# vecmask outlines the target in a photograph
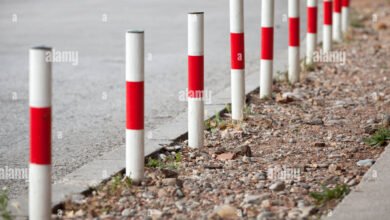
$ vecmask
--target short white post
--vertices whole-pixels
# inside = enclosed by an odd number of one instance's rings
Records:
[[[349,26],[349,0],[342,0],[342,30],[343,34],[346,34],[348,32]]]
[[[52,49],[47,47],[35,47],[30,49],[29,54],[29,87],[30,117],[30,145],[29,188],[29,220],[47,220],[51,219],[51,110],[52,88]]]
[[[299,63],[300,49],[300,29],[299,6],[299,0],[288,0],[288,6],[289,28],[289,40],[288,57],[289,65],[288,70],[288,74],[289,82],[293,84],[294,83],[298,82],[300,77],[300,67]]]
[[[324,0],[323,5],[324,18],[323,25],[323,49],[326,54],[332,50],[332,7],[333,3],[332,0]]]
[[[334,0],[333,9],[333,40],[337,42],[341,42],[342,41],[342,37],[341,24],[342,24],[341,17],[341,0]]]
[[[243,120],[243,111],[245,104],[245,66],[244,25],[244,7],[243,0],[230,0],[230,30],[231,52],[231,95],[232,103],[231,108],[232,116],[232,120]]]
[[[273,66],[274,34],[274,0],[262,0],[261,17],[261,48],[260,71],[260,98],[268,98],[272,97]]]
[[[316,48],[317,42],[317,26],[318,6],[318,0],[307,0],[307,35],[306,56],[306,64],[308,65],[312,65],[313,63],[313,55]]]
[[[131,30],[126,33],[126,176],[130,178],[137,183],[141,182],[144,177],[144,31]]]
[[[198,148],[203,147],[204,140],[204,102],[203,98],[204,88],[204,12],[194,12],[188,14],[188,144],[190,148]]]

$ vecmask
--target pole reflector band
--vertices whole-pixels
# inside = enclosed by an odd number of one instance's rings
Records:
[[[262,27],[261,30],[261,35],[262,39],[261,44],[262,49],[261,52],[261,59],[268,60],[273,60],[273,53],[274,35],[274,28],[272,27]]]
[[[230,34],[231,44],[231,65],[232,69],[244,69],[245,67],[245,56],[244,47],[245,49],[244,42],[244,33],[232,33]]]
[[[317,20],[318,12],[317,7],[308,7],[307,10],[308,21],[307,32],[310,33],[317,33]]]
[[[334,12],[339,13],[341,13],[341,0],[334,0]]]
[[[188,96],[192,98],[199,98],[203,97],[204,83],[204,57],[202,56],[188,56],[188,92],[189,92]]]
[[[140,82],[126,82],[126,128],[128,129],[139,130],[143,130],[144,128],[144,82],[142,81]]]
[[[344,7],[349,7],[349,3],[350,5],[349,0],[342,0],[342,4],[341,2],[343,8]]]
[[[289,18],[289,46],[299,46],[300,42],[300,38],[299,40],[300,35],[299,31],[300,27],[300,22],[299,17],[293,17]]]
[[[30,121],[31,119],[30,128],[30,141],[31,145],[30,152],[30,162],[36,164],[47,165],[51,164],[51,107],[43,108],[38,108],[30,107]]]
[[[332,25],[332,1],[325,1],[323,2],[324,6],[324,24],[327,25]]]

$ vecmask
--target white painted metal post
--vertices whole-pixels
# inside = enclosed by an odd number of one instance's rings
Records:
[[[289,62],[288,73],[289,82],[291,83],[295,83],[299,81],[300,75],[299,55],[300,55],[300,30],[299,7],[299,0],[288,0],[288,5],[289,27],[289,41],[288,58]]]
[[[204,12],[194,12],[188,14],[188,144],[190,148],[198,148],[203,147],[204,135],[204,102],[203,98],[204,88]]]
[[[343,34],[347,33],[349,28],[349,0],[342,0],[342,30]]]
[[[273,66],[274,34],[274,0],[262,0],[261,17],[261,48],[260,71],[260,98],[272,97]]]
[[[135,182],[140,182],[144,177],[144,31],[131,30],[126,33],[126,176],[130,177]]]
[[[232,103],[231,107],[233,120],[243,120],[243,111],[245,104],[245,59],[244,20],[244,7],[243,0],[230,0],[230,30],[231,52],[231,95]]]
[[[332,16],[332,6],[333,4],[332,0],[324,0],[323,5],[324,16],[323,31],[323,49],[325,53],[330,52],[332,49],[332,25],[333,21]]]
[[[308,65],[312,65],[313,63],[313,55],[316,48],[317,42],[317,26],[318,6],[318,0],[307,0],[307,35],[306,56],[306,64]]]
[[[51,219],[51,107],[52,85],[52,49],[47,47],[35,47],[30,49],[29,54],[29,80],[30,120],[30,146],[29,191],[29,220],[47,220]]]
[[[333,18],[333,40],[337,42],[341,42],[342,41],[342,37],[341,24],[342,24],[341,17],[341,0],[334,0]]]

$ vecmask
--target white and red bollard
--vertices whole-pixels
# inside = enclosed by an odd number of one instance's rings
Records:
[[[198,148],[203,147],[204,139],[204,102],[203,98],[204,88],[204,12],[194,12],[188,14],[188,146],[191,148]]]
[[[306,56],[306,64],[308,65],[312,65],[313,63],[313,55],[316,48],[317,42],[317,28],[318,8],[318,0],[307,0],[307,35]]]
[[[289,28],[289,40],[288,57],[288,61],[289,65],[288,68],[288,74],[289,82],[291,83],[295,83],[299,81],[300,75],[299,77],[300,71],[299,59],[300,53],[300,31],[299,0],[288,0],[288,6]]]
[[[323,5],[324,18],[323,23],[323,51],[326,53],[331,51],[332,49],[332,25],[333,21],[332,16],[333,4],[332,0],[324,0]]]
[[[349,28],[349,8],[350,0],[342,0],[342,30],[343,34],[347,33]]]
[[[260,98],[272,97],[273,66],[274,34],[274,0],[262,0],[262,6],[261,13],[262,11],[261,24],[261,49],[260,70]]]
[[[244,19],[244,7],[243,0],[230,0],[230,30],[231,52],[231,95],[232,103],[231,108],[232,116],[232,120],[243,120],[243,111],[245,104],[245,60]]]
[[[342,32],[341,27],[342,23],[341,16],[341,0],[334,0],[333,3],[333,40],[337,42],[341,42],[342,40]]]
[[[35,47],[30,49],[29,54],[29,91],[30,113],[30,155],[29,178],[29,219],[34,220],[47,220],[51,219],[51,116],[52,82],[52,49],[47,47]]]
[[[144,31],[131,30],[126,33],[126,176],[131,178],[133,181],[138,182],[142,181],[144,174]]]

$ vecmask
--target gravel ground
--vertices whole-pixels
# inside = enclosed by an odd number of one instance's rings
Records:
[[[383,127],[388,127],[390,122],[390,70],[388,64],[390,48],[390,6],[388,1],[354,1],[354,6],[362,8],[352,21],[353,28],[347,38],[347,43],[337,45],[335,51],[347,54],[345,64],[320,62],[303,73],[301,83],[292,86],[284,82],[276,82],[273,87],[275,96],[269,100],[259,100],[257,90],[249,95],[245,121],[241,123],[230,122],[228,111],[215,118],[207,124],[205,148],[197,150],[188,149],[185,141],[178,141],[147,160],[148,164],[144,181],[139,185],[131,184],[129,180],[119,176],[114,178],[84,197],[72,197],[65,203],[60,212],[62,218],[91,218],[96,217],[111,219],[131,218],[140,219],[147,217],[151,219],[239,219],[316,219],[331,214],[332,210],[347,192],[357,185],[366,171],[380,155],[384,148],[380,146],[374,147],[368,145],[364,140]],[[313,192],[327,192],[327,194],[313,194]],[[373,13],[381,19],[372,19]]]

